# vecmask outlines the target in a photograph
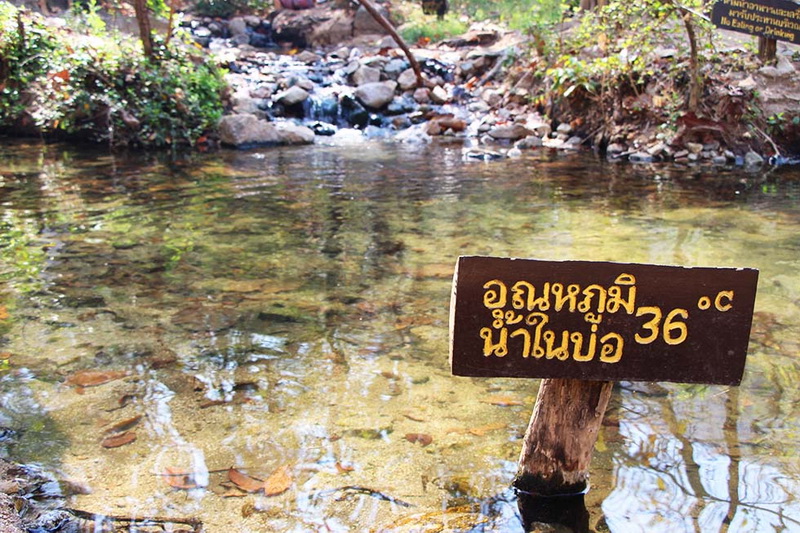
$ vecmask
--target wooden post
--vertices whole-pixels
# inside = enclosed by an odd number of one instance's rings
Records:
[[[526,432],[519,461],[518,472],[512,486],[524,492],[543,496],[580,494],[588,488],[589,468],[595,443],[611,393],[613,381],[583,381],[571,379],[544,379],[541,384],[530,423]]]
[[[777,51],[777,40],[769,38],[763,36],[759,36],[758,41],[758,55],[762,62],[767,63],[775,60]]]

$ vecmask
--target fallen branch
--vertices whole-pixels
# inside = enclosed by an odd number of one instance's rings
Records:
[[[379,12],[369,0],[357,0],[383,28],[388,32],[405,54],[416,76],[418,87],[424,86],[424,81],[422,75],[421,69],[419,64],[402,38],[397,32],[390,22]]]

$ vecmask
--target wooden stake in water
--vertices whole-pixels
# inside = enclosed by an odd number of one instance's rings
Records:
[[[544,379],[541,384],[530,423],[526,432],[519,460],[518,472],[512,485],[520,491],[542,496],[581,494],[588,488],[589,469],[595,444],[611,393],[613,383],[609,381],[583,381],[568,379]]]

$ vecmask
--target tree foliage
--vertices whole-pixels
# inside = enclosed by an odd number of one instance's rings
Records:
[[[164,146],[178,144],[194,144],[202,135],[216,126],[223,109],[221,100],[224,84],[221,72],[215,67],[192,56],[190,46],[176,41],[168,46],[154,36],[150,59],[146,58],[131,39],[114,41],[97,35],[80,35],[70,30],[55,30],[46,26],[39,16],[22,11],[4,2],[0,2],[0,27],[4,30],[0,36],[0,86],[3,98],[0,102],[0,130],[19,130],[57,136],[62,135],[85,138],[114,145]]]

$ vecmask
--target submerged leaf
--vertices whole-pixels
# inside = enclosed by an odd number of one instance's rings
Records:
[[[133,427],[139,423],[142,418],[142,415],[137,415],[130,418],[116,423],[106,429],[105,428],[105,433],[116,433],[127,430]]]
[[[512,397],[502,396],[495,396],[484,399],[483,402],[488,403],[492,405],[499,406],[518,406],[523,405],[523,402],[519,400]]]
[[[114,448],[122,446],[130,443],[135,441],[137,437],[135,432],[129,431],[124,432],[109,436],[104,439],[100,444],[105,448]]]
[[[412,443],[419,443],[423,446],[427,446],[433,442],[433,439],[431,435],[423,433],[409,433],[405,435],[405,439]]]
[[[284,465],[271,474],[264,483],[264,490],[265,496],[276,496],[288,490],[292,484],[292,479],[291,472],[288,465]]]
[[[204,487],[197,480],[194,472],[187,472],[170,467],[166,467],[163,475],[166,483],[175,489],[188,490],[195,489]]]
[[[232,467],[228,471],[228,477],[230,481],[240,489],[247,492],[256,492],[260,490],[264,487],[264,482],[241,472]]]
[[[128,376],[128,372],[124,371],[114,371],[82,370],[72,374],[66,379],[65,384],[80,387],[89,387],[99,385]]]

